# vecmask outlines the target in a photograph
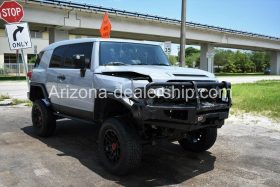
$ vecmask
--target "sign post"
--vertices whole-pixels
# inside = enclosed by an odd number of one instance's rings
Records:
[[[11,50],[20,50],[21,54],[22,62],[23,62],[26,76],[27,84],[29,88],[29,81],[27,76],[28,70],[28,65],[26,61],[25,61],[23,49],[30,48],[32,47],[30,36],[29,28],[27,23],[20,23],[24,16],[24,12],[23,8],[20,4],[15,1],[5,1],[1,4],[0,9],[0,18],[9,23],[5,25],[6,31],[8,37],[9,45]]]
[[[181,67],[185,65],[185,53],[186,37],[186,1],[188,0],[182,0],[181,15],[181,26],[180,43],[180,59],[179,66]]]

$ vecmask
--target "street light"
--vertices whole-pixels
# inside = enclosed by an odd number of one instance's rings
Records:
[[[180,59],[179,66],[181,67],[185,65],[185,53],[186,37],[186,0],[182,0],[182,4],[181,17],[181,34],[180,41],[181,39],[180,44]]]

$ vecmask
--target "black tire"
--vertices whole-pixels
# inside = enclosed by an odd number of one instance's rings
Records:
[[[203,152],[211,148],[214,144],[216,140],[217,136],[217,128],[205,128],[196,131],[190,132],[188,137],[186,138],[184,138],[178,141],[179,143],[185,150],[193,152]]]
[[[56,120],[54,115],[53,114],[51,109],[46,106],[44,102],[40,100],[37,100],[33,102],[32,113],[32,118],[33,128],[35,132],[38,136],[44,137],[48,137],[54,134],[56,127]]]
[[[141,161],[142,157],[142,147],[140,143],[139,136],[135,133],[133,128],[128,125],[125,121],[120,118],[110,118],[103,123],[99,132],[98,143],[98,148],[100,160],[102,164],[105,168],[107,170],[111,173],[119,176],[124,175],[131,171],[135,168],[137,168]]]

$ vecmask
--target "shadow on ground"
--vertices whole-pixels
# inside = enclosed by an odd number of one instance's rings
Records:
[[[144,147],[144,150],[142,164],[136,171],[128,176],[122,177],[117,177],[110,174],[104,170],[99,162],[97,154],[97,146],[96,142],[97,134],[97,128],[95,125],[78,122],[70,120],[57,121],[57,130],[55,135],[50,138],[40,138],[35,136],[31,126],[21,128],[28,135],[39,140],[50,147],[60,151],[62,153],[56,156],[70,156],[77,159],[85,166],[102,177],[108,180],[114,181],[118,184],[128,186],[149,186],[168,185],[179,184],[189,179],[212,170],[213,170],[216,157],[207,152],[200,154],[185,152],[178,144],[168,143],[151,147],[151,146]]]

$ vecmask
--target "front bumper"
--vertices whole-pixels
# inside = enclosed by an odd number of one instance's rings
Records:
[[[154,86],[158,87],[159,86],[182,85],[187,88],[191,88],[195,90],[196,95],[195,100],[197,102],[188,105],[187,103],[183,105],[177,106],[167,106],[163,105],[157,106],[151,106],[145,101],[142,103],[135,104],[134,108],[135,110],[135,117],[143,124],[147,124],[169,128],[184,130],[190,131],[210,126],[215,127],[220,127],[224,124],[224,120],[228,118],[229,112],[231,105],[231,98],[230,94],[231,84],[227,82],[215,83],[217,82],[199,82],[191,81],[193,82],[167,83],[151,83],[146,86],[147,90]],[[217,87],[221,89],[226,89],[226,99],[220,101],[215,103],[211,103],[205,102],[201,100],[198,94],[198,89],[201,88],[209,88]]]

